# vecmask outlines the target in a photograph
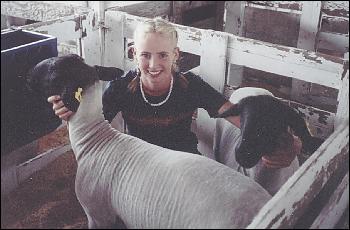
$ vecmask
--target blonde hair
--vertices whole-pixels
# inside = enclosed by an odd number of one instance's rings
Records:
[[[178,35],[176,30],[174,26],[168,21],[160,17],[156,17],[152,19],[150,19],[140,23],[136,28],[133,35],[134,43],[134,45],[136,45],[138,41],[138,39],[142,38],[148,33],[158,33],[165,36],[170,39],[173,43],[175,48],[176,46],[177,48],[178,39]],[[134,79],[129,83],[128,87],[131,92],[135,93],[140,81],[139,76],[140,73],[137,73]],[[187,79],[182,75],[184,74],[179,74],[179,84],[181,88],[187,89],[189,83]],[[172,68],[174,72],[178,72],[180,70],[175,62],[172,67]]]
[[[150,19],[140,23],[135,30],[133,36],[135,44],[137,44],[138,39],[140,39],[140,37],[144,36],[148,33],[158,33],[168,37],[174,44],[176,48],[178,41],[178,35],[176,30],[174,26],[168,21],[159,17],[155,17],[157,18]]]

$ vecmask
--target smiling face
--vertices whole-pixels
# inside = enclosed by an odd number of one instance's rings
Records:
[[[173,66],[174,62],[178,59],[179,55],[179,50],[176,46],[175,42],[171,40],[168,36],[157,32],[148,32],[150,33],[141,34],[142,38],[137,39],[135,42],[135,47],[134,54],[139,68],[141,72],[141,81],[147,92],[152,92],[152,94],[158,94],[160,95],[167,92],[169,88],[172,75]]]

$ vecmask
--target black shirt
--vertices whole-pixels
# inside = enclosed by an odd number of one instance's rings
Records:
[[[128,128],[130,134],[151,143],[167,148],[194,153],[198,153],[197,146],[198,141],[196,135],[191,130],[192,115],[197,108],[204,108],[212,118],[216,115],[219,109],[227,100],[218,92],[207,83],[203,81],[200,77],[190,73],[183,74],[179,73],[175,74],[173,89],[167,102],[160,106],[154,107],[145,102],[142,96],[138,82],[134,93],[128,86],[132,80],[139,82],[136,71],[130,71],[119,79],[111,81],[104,93],[103,98],[103,111],[106,119],[111,122],[117,113],[121,111]],[[146,95],[148,100],[152,103],[158,103],[166,98],[167,94],[159,97],[154,97]],[[185,78],[188,83],[186,88],[180,83],[180,76]]]

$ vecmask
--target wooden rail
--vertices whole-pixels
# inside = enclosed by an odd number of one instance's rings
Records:
[[[303,49],[279,45],[236,36],[228,33],[202,29],[174,24],[179,34],[179,47],[183,51],[200,56],[200,64],[198,72],[201,77],[219,91],[224,92],[226,81],[226,63],[245,66],[251,68],[281,75],[289,78],[302,80],[337,89],[339,105],[336,113],[332,113],[291,101],[287,101],[305,114],[306,119],[313,121],[313,125],[316,129],[327,130],[320,136],[327,138],[323,144],[302,166],[287,182],[280,190],[260,211],[248,228],[283,228],[294,227],[310,205],[322,191],[326,185],[337,172],[339,167],[348,171],[349,145],[349,61],[342,58],[325,55]],[[104,25],[96,24],[96,12],[90,11],[86,14],[67,16],[56,21],[47,22],[39,25],[31,25],[33,30],[45,31],[49,34],[61,25],[66,25],[64,34],[56,33],[60,40],[75,38],[81,39],[82,54],[90,65],[102,63],[107,66],[114,66],[127,70],[133,67],[134,63],[127,58],[127,39],[132,38],[132,33],[137,23],[146,19],[113,10],[107,9],[104,16]],[[345,176],[329,200],[320,211],[320,215],[314,219],[313,226],[324,226],[328,223],[334,224],[340,216],[331,212],[336,209],[341,214],[348,201],[348,196],[344,195],[348,189],[348,176]],[[205,111],[199,110],[196,122],[196,129],[200,142],[200,149],[210,157],[215,126],[214,120],[209,118]],[[103,37],[98,35],[103,31]]]
[[[320,147],[279,190],[274,196],[260,211],[253,221],[247,228],[256,228],[260,229],[271,228],[293,228],[294,225],[304,213],[308,206],[321,190],[334,172],[343,164],[347,164],[347,171],[349,168],[348,162],[349,158],[349,123],[347,122],[337,129]],[[349,201],[339,199],[335,201],[337,205],[342,205],[341,210],[344,211]],[[349,186],[345,184],[341,186]],[[339,203],[341,201],[344,203]]]

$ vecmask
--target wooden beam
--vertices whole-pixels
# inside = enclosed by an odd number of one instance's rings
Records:
[[[252,222],[247,228],[249,229],[284,228],[292,228],[311,202],[326,183],[333,173],[340,165],[348,163],[349,155],[349,123],[347,122],[340,127],[320,146],[318,150],[306,160],[302,166],[298,169],[272,198],[259,212]]]
[[[321,7],[321,1],[303,1],[302,4],[302,14],[300,20],[300,25],[298,42],[297,47],[300,48],[308,50],[315,51],[315,42],[320,23]]]
[[[318,217],[316,219],[311,226],[310,229],[334,229],[339,220],[342,216],[349,204],[349,172],[347,172],[347,173],[344,177],[339,185],[331,196],[329,201],[322,210]]]
[[[316,39],[318,32],[320,24],[321,6],[322,6],[321,1],[302,1],[302,14],[300,18],[299,36],[298,38],[297,47],[303,49],[312,51],[316,51]],[[311,83],[306,83],[302,80],[296,79],[292,79],[291,95],[291,99],[299,101],[303,103],[306,103],[305,95],[309,94],[312,86]]]
[[[325,32],[320,32],[317,39],[317,48],[320,49],[325,49],[342,53],[344,53],[348,52],[349,48],[349,36],[348,34],[344,34]]]
[[[105,58],[104,56],[106,66],[114,66],[124,70],[126,70],[125,61],[126,58],[125,53],[125,38],[124,34],[125,22],[125,13],[121,12],[117,13],[114,11],[106,11],[106,18],[105,25],[109,28],[106,32],[105,41],[105,47],[107,47],[105,51]],[[135,68],[135,61],[133,64]]]
[[[346,61],[341,58],[331,56],[317,53],[311,51],[274,44],[230,35],[229,37],[228,50],[228,62],[238,65],[243,65],[255,69],[290,77],[309,82],[315,83],[337,89],[341,88],[341,79],[343,78],[344,70],[344,65],[346,65]]]
[[[311,106],[307,106],[300,103],[280,98],[281,101],[283,101],[291,107],[296,109],[301,113],[305,120],[308,124],[308,128],[309,128],[312,135],[320,138],[325,139],[329,137],[333,132],[334,130],[334,126],[335,114],[327,111],[315,108]]]
[[[202,32],[201,46],[201,50],[199,70],[199,76],[219,92],[223,93],[224,89],[225,81],[226,61],[226,57],[227,45],[228,39],[227,34],[223,33],[219,34],[211,30],[207,30]],[[210,158],[214,159],[213,150],[213,142],[215,130],[215,120],[210,118],[207,112],[203,109],[198,109],[198,116],[196,120],[196,133],[199,141],[198,146],[198,150],[204,155]]]
[[[102,65],[101,61],[102,61],[101,57],[102,47],[99,31],[99,27],[97,17],[98,19],[97,13],[91,10],[84,20],[82,20],[83,35],[82,42],[82,49],[83,57],[88,65]]]
[[[226,14],[224,31],[231,34],[244,37],[245,35],[245,13],[246,1],[226,1]],[[241,85],[243,78],[244,67],[239,65],[229,64],[228,66],[227,81],[226,83],[235,87],[237,87]]]
[[[325,13],[322,13],[322,17],[321,30],[323,32],[331,32],[336,33],[347,34],[349,31],[349,18],[333,16],[326,15]]]
[[[52,149],[51,149],[27,161],[17,166],[17,174],[18,182],[19,184],[26,179],[35,172],[40,170],[43,168],[62,154],[70,150],[71,150],[71,148],[70,144],[64,144]]]
[[[43,22],[40,22],[19,27],[19,28],[27,30],[33,31],[44,34],[48,34],[56,37],[59,43],[63,41],[74,40],[81,38],[82,36],[80,29],[81,27],[81,19],[86,17],[86,15],[69,15],[71,16],[67,16],[57,19],[55,19]]]
[[[340,90],[339,89],[338,100],[338,105],[335,120],[334,126],[336,128],[345,122],[349,122],[349,69],[344,69],[344,70],[346,73],[344,77],[343,79],[342,77],[342,86]],[[349,66],[346,67],[349,68]]]

